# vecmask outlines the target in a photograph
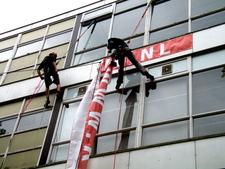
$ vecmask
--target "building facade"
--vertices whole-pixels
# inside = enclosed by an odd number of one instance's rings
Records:
[[[103,110],[98,131],[88,164],[87,169],[107,168],[120,169],[160,169],[164,168],[175,169],[198,169],[225,168],[225,103],[225,79],[221,77],[223,68],[225,64],[225,0],[153,0],[148,8],[146,0],[99,0],[93,4],[71,11],[0,34],[0,144],[0,160],[2,169],[40,168],[45,169],[64,169],[66,165],[72,127],[76,111],[89,84],[96,74],[100,61],[107,56],[107,39],[111,37],[117,37],[127,41],[131,38],[129,45],[142,65],[155,77],[157,88],[146,95],[145,85],[148,81],[131,65],[127,66],[124,78],[124,86],[130,89],[126,95],[121,95],[115,91],[118,70],[114,70],[111,82],[108,87]],[[36,70],[43,58],[53,51],[57,53],[59,62],[58,66],[63,95],[63,102],[58,101],[55,96],[56,86],[52,83],[50,95],[51,106],[45,110],[43,106],[45,99],[45,86],[38,76]],[[139,21],[141,21],[133,35],[132,34]],[[65,104],[69,104],[69,108],[66,108]],[[147,12],[143,15],[146,8]]]

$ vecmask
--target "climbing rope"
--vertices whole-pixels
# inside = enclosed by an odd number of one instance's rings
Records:
[[[135,28],[130,37],[131,38],[129,38],[127,43],[129,44],[131,40],[132,39],[134,34],[139,26],[147,11],[151,4],[153,0],[150,0],[148,3],[146,8],[138,22],[136,26],[135,27]]]
[[[27,109],[27,108],[38,92],[42,86],[44,81],[40,80],[40,81],[35,89],[33,93],[30,97],[28,101],[22,110],[18,115],[18,117],[16,123],[15,123],[13,131],[9,139],[8,145],[7,146],[6,151],[3,158],[1,163],[0,168],[2,168],[5,162],[7,155],[8,152],[12,142],[14,135],[14,134],[16,131],[17,127],[19,123],[19,121],[22,115]]]
[[[19,114],[20,118],[21,117],[23,113],[27,110],[27,108],[38,92],[41,88],[44,82],[44,80],[40,80],[32,95],[30,96],[29,100],[28,100],[26,105],[25,105],[23,109]]]

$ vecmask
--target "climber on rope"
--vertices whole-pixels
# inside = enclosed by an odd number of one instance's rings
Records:
[[[118,62],[120,67],[119,69],[119,73],[117,81],[116,89],[119,90],[120,86],[123,82],[123,77],[124,73],[123,71],[124,67],[124,63],[125,57],[129,57],[128,58],[131,62],[138,70],[141,74],[145,76],[152,81],[154,81],[154,76],[153,76],[136,60],[134,55],[131,51],[131,50],[126,43],[122,40],[118,38],[110,38],[109,40],[108,38],[108,42],[107,46],[109,55],[110,56],[114,58],[119,61]]]
[[[57,53],[53,52],[52,52],[49,54],[50,55],[45,57],[37,69],[37,72],[41,80],[45,80],[45,84],[46,88],[45,92],[46,96],[46,101],[44,105],[45,108],[47,108],[49,103],[50,103],[49,96],[49,86],[53,83],[55,83],[57,87],[56,86],[57,92],[56,94],[57,98],[61,99],[62,97],[60,90],[61,86],[60,85],[60,81],[58,73],[57,64],[59,63],[56,63]],[[42,70],[42,68],[44,72],[44,76],[42,75],[40,70]],[[53,82],[51,78],[51,77],[53,77]]]

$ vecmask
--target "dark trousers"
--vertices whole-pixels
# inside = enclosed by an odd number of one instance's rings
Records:
[[[118,86],[120,86],[122,82],[123,84],[123,78],[124,72],[123,73],[124,66],[124,61],[126,56],[130,61],[137,69],[142,75],[146,75],[147,73],[146,69],[136,60],[134,55],[129,48],[126,48],[116,54],[119,56],[117,56],[120,67],[119,69],[119,73],[117,83]]]

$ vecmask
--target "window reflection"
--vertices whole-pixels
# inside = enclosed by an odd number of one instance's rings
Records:
[[[130,1],[121,2],[123,3],[118,3],[116,7],[116,12],[120,12],[120,11],[128,9],[142,4],[146,4],[146,0],[137,0],[139,1],[135,0],[128,0]]]
[[[220,114],[222,115],[209,116],[201,118],[194,119],[194,136],[196,137],[209,135],[223,133],[225,132],[225,114]]]
[[[15,58],[16,57],[29,54],[33,52],[39,51],[41,48],[42,41],[37,41],[39,42],[35,42],[24,46],[19,47],[17,50],[16,54]]]
[[[98,59],[105,57],[106,48],[104,47],[105,48],[101,48],[91,51],[79,54],[75,56],[74,65],[75,65],[87,62]]]
[[[56,137],[55,142],[69,140],[71,135],[73,120],[77,109],[80,103],[81,102],[77,102],[69,104],[70,109],[64,109],[64,110],[61,116],[59,126],[58,128]]]
[[[63,34],[49,38],[47,38],[44,45],[44,49],[59,45],[60,44],[62,44],[70,41],[71,33],[72,32],[68,32]]]
[[[191,23],[192,29],[192,31],[195,31],[200,30],[204,28],[205,28],[225,22],[225,11],[221,11],[223,12],[220,12],[210,15],[203,17],[193,20],[192,21],[192,25]]]
[[[121,112],[120,119],[121,117],[119,127],[120,129],[128,127],[135,126],[136,125],[136,121],[138,104],[138,90],[137,88],[127,91],[127,95],[123,95],[122,102],[121,104],[120,101],[120,94],[117,93],[108,95],[106,96],[104,106],[101,117],[99,129],[99,133],[100,133],[118,130],[117,129],[118,120],[119,116],[119,112],[120,114]],[[121,111],[120,109],[121,106]]]
[[[51,113],[51,111],[47,111],[43,112],[30,115],[26,115],[25,117],[25,115],[21,117],[19,125],[17,129],[17,131],[21,131],[35,128],[48,125],[49,120]]]
[[[164,2],[153,6],[152,20],[151,25],[151,30],[154,29],[167,25],[183,20],[188,18],[188,0],[169,0],[171,1],[166,1]]]
[[[112,38],[113,37],[123,38],[130,37],[135,28],[135,27],[140,19],[146,7],[143,7],[117,15],[115,17],[112,34]],[[144,21],[142,21],[138,27],[135,33],[136,34],[145,32],[144,31]],[[129,21],[128,22],[128,18],[131,18],[133,19],[129,19]]]
[[[150,44],[165,40],[173,38],[178,36],[181,35],[188,33],[188,23],[185,23],[177,25],[167,28],[154,32],[150,33]]]
[[[188,121],[183,121],[175,123],[161,125],[153,127],[145,128],[143,130],[143,135],[142,146],[166,142],[177,140],[184,139],[188,138],[188,128],[189,130],[188,123],[189,125]]]
[[[191,10],[192,16],[195,16],[206,13],[210,11],[211,11],[222,8],[225,6],[225,2],[223,0],[219,1],[220,0],[215,1],[209,0],[192,0],[191,3],[192,7],[191,5],[192,12]]]
[[[221,76],[222,72],[221,74],[222,66],[221,68],[205,72],[199,73],[193,75],[193,113],[196,114],[213,111],[220,110],[225,108],[224,103],[225,97],[224,93],[225,85],[224,80]]]
[[[12,53],[12,50],[7,50],[9,51],[0,52],[0,62],[6,60],[7,60],[11,57]]]
[[[187,77],[183,77],[181,78],[175,79],[157,83],[157,90],[152,90],[150,91],[150,95],[145,100],[144,122],[145,123],[151,123],[169,120],[176,118],[184,117],[188,115],[188,104],[187,106],[188,100],[188,79]]]
[[[84,50],[98,46],[108,43],[107,42],[109,32],[110,20],[112,19],[107,19],[105,20],[96,22],[96,24],[92,24],[91,26],[80,39],[78,43],[78,46],[77,51],[81,51]],[[81,32],[82,33],[88,28],[88,24],[87,26],[82,27]]]
[[[11,131],[13,131],[16,120],[17,119],[12,119],[8,120],[0,121],[0,135],[9,134],[13,132]]]
[[[115,151],[115,148],[116,146],[116,150],[120,150],[125,149],[132,148],[134,147],[135,135],[135,130],[133,130],[126,133],[118,133],[118,135],[115,134],[111,135],[104,136],[100,137],[97,138],[96,143],[97,147],[96,148],[96,154],[104,153],[106,152]],[[116,142],[118,144],[115,146]]]

